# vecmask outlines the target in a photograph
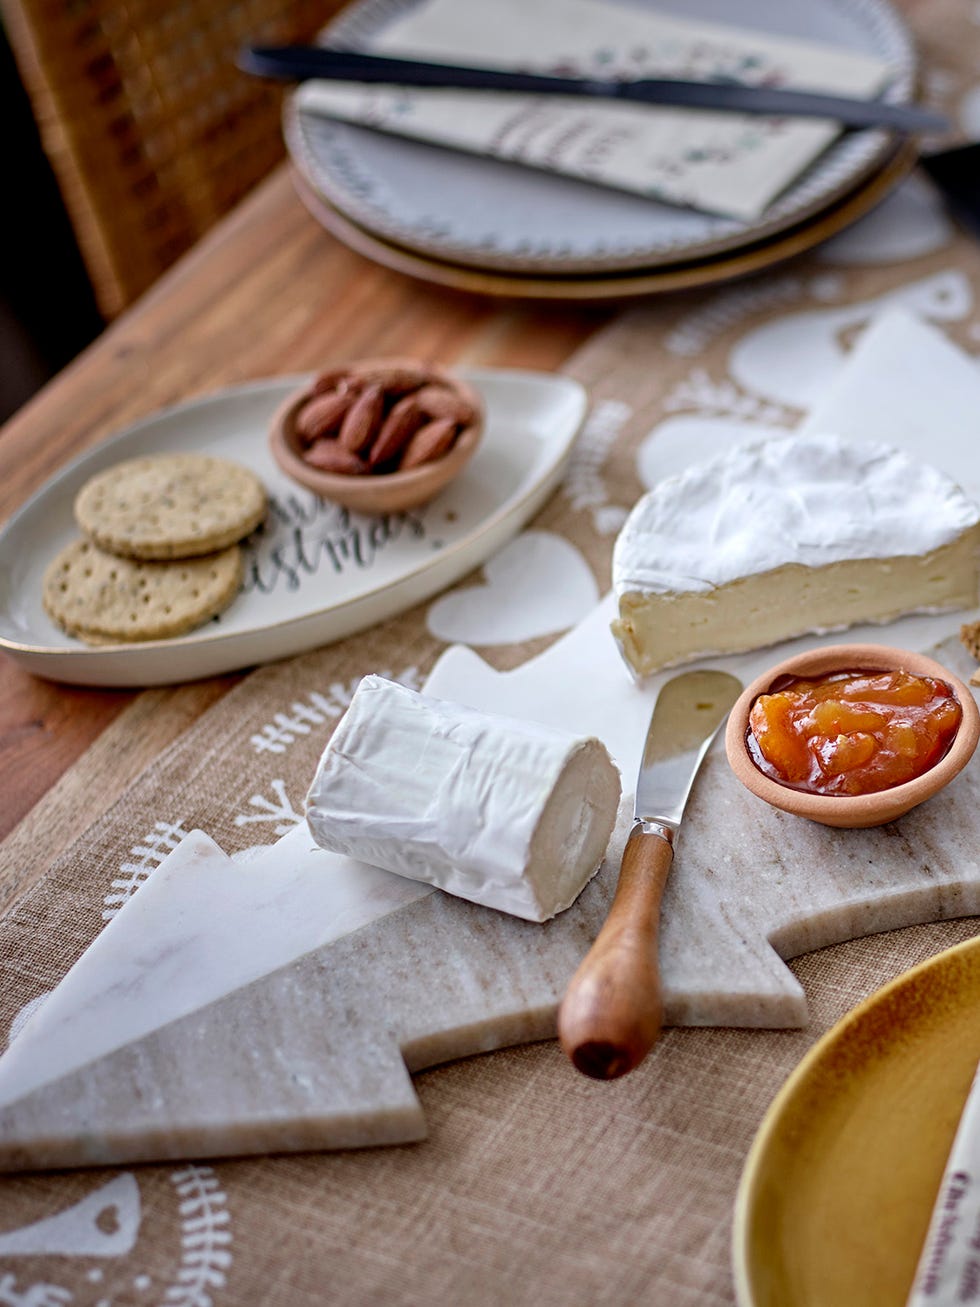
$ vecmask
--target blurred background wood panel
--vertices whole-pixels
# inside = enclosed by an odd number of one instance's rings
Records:
[[[51,168],[44,154],[28,96],[22,84],[5,33],[0,28],[0,117],[4,124],[5,157],[10,185],[0,212],[4,256],[0,261],[0,422],[10,415],[101,331],[105,323],[96,306],[93,290]]]
[[[232,5],[209,0],[76,0],[71,5],[49,0],[2,0],[0,7],[46,153],[58,183],[103,315],[110,319],[148,287],[274,166],[284,153],[279,124],[282,88],[238,72],[235,55],[245,41],[284,42],[309,40],[341,5],[340,0],[250,0]]]

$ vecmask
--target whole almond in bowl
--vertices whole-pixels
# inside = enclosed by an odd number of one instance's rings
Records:
[[[285,402],[273,419],[269,437],[272,456],[286,474],[324,498],[365,514],[393,512],[419,506],[434,497],[464,468],[476,450],[483,431],[483,406],[474,388],[439,367],[407,358],[361,360],[323,372]]]

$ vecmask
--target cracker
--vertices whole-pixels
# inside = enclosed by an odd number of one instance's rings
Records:
[[[90,479],[75,498],[74,515],[82,531],[101,548],[124,557],[155,560],[193,557],[218,551],[246,536],[265,518],[266,496],[262,484],[252,472],[231,461],[193,453],[143,457],[121,462]]]
[[[44,607],[51,618],[69,633],[96,645],[108,641],[139,641],[168,638],[185,633],[224,610],[238,593],[243,569],[242,552],[236,544],[212,555],[169,562],[144,561],[121,558],[103,551],[87,539],[75,541],[60,552],[44,573],[42,595]]]

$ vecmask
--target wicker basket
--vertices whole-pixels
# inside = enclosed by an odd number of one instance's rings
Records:
[[[281,158],[280,88],[238,72],[233,59],[241,44],[307,41],[342,4],[336,0],[0,0],[10,39],[32,102],[44,145],[57,178],[103,313],[111,318],[150,285]]]

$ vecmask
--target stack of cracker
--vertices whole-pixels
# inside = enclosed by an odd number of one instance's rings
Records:
[[[43,580],[43,603],[48,615],[68,633],[92,644],[162,639],[180,635],[204,623],[226,609],[239,591],[244,566],[239,542],[260,524],[266,513],[266,493],[260,481],[249,470],[227,460],[191,453],[152,456],[124,461],[93,477],[83,486],[74,503],[74,516],[85,537],[67,546],[48,567]]]

